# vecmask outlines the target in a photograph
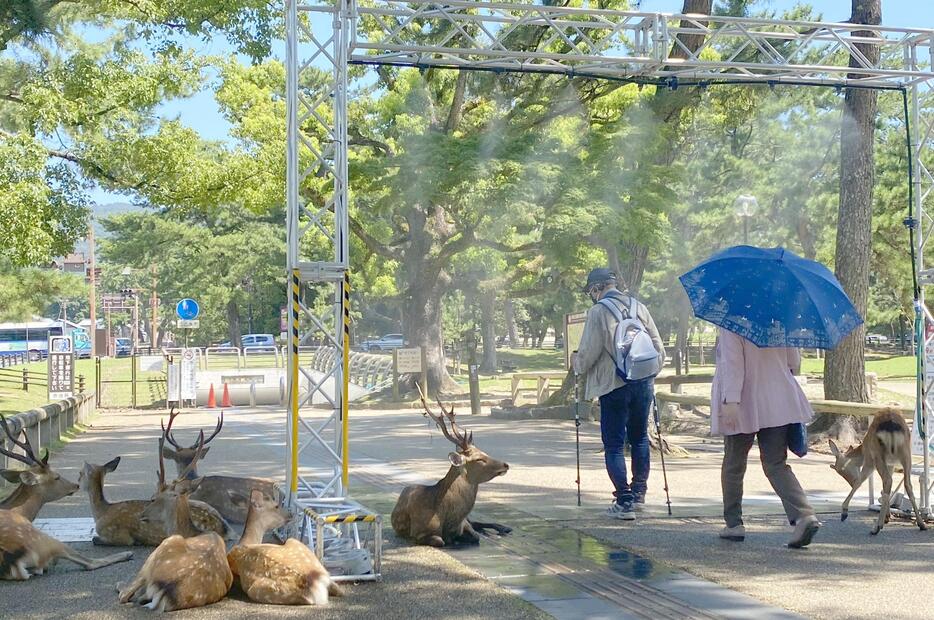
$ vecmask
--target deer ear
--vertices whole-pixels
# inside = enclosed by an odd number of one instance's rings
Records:
[[[203,459],[208,453],[210,449],[210,447],[205,447],[201,450],[199,459]]]
[[[11,483],[18,484],[20,483],[20,476],[23,470],[3,469],[0,472],[0,477],[1,477]]]
[[[454,467],[459,467],[463,466],[466,462],[464,456],[456,452],[450,452],[449,455],[449,460]]]
[[[106,471],[111,472],[115,471],[121,460],[120,456],[113,459],[109,462],[104,465],[103,468]]]
[[[163,457],[175,460],[176,456],[176,452],[167,446],[163,446],[162,451]]]
[[[244,509],[248,508],[251,502],[241,493],[237,491],[231,489],[227,489],[226,491],[228,498],[233,505],[239,509]]]
[[[832,454],[836,457],[836,456],[840,456],[840,453],[838,448],[834,441],[831,438],[829,441],[829,446]]]
[[[188,487],[190,492],[194,492],[200,485],[204,480],[204,476],[200,476],[202,477],[195,478],[189,481]]]
[[[19,472],[19,480],[22,484],[31,485],[35,485],[39,483],[39,479],[37,475],[33,472],[28,470],[24,470]]]

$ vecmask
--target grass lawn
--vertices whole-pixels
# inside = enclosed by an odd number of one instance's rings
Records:
[[[915,377],[917,360],[914,356],[888,356],[871,354],[866,357],[866,372],[876,372],[879,379],[894,379],[898,378],[911,379]],[[802,362],[802,373],[823,375],[824,359],[805,358]]]
[[[112,407],[129,407],[132,403],[132,386],[130,382],[132,374],[131,358],[101,358],[101,405]],[[2,381],[0,385],[0,413],[7,414],[17,413],[49,403],[45,385],[32,387],[27,391],[21,390],[21,382],[17,384]],[[149,407],[165,398],[165,381],[163,372],[137,372],[137,407]],[[91,359],[75,360],[76,390],[78,375],[85,375],[87,390],[93,390],[95,382],[95,362]],[[20,373],[25,368],[44,377],[47,370],[47,361],[40,361],[3,370],[14,370]],[[11,373],[0,371],[3,378],[8,378]]]

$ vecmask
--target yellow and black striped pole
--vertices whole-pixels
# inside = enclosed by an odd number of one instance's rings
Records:
[[[294,500],[297,493],[298,487],[299,415],[299,325],[300,301],[300,273],[298,269],[294,269],[291,275],[290,322],[290,342],[291,356],[289,401],[290,405],[290,420],[291,468],[289,480],[290,494]]]
[[[349,383],[350,337],[350,289],[349,272],[345,270],[342,291],[343,338],[342,345],[343,359],[341,411],[342,435],[342,483],[344,495],[348,494],[349,478]]]

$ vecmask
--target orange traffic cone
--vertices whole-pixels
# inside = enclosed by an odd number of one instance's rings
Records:
[[[228,386],[225,382],[223,393],[221,406],[227,408],[232,407]]]
[[[216,401],[214,388],[213,383],[210,386],[208,396],[207,404],[207,408],[216,408]]]

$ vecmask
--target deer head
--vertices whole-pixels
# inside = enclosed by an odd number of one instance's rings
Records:
[[[103,479],[106,474],[114,472],[122,458],[118,456],[102,466],[85,462],[84,466],[79,474],[78,484],[81,490],[90,493],[96,488],[100,489],[103,483]]]
[[[145,522],[161,520],[165,524],[168,532],[173,531],[173,526],[183,532],[193,530],[190,520],[187,498],[200,484],[204,478],[188,478],[189,473],[195,469],[199,456],[205,452],[202,450],[205,442],[203,430],[199,432],[199,438],[193,449],[194,456],[188,465],[180,471],[177,478],[171,483],[166,482],[164,457],[165,443],[171,432],[171,427],[178,414],[173,408],[170,412],[168,425],[163,427],[163,432],[160,437],[158,454],[159,464],[157,489],[150,504],[145,508],[140,518]]]
[[[29,496],[36,498],[37,509],[43,504],[57,500],[71,495],[79,489],[78,485],[65,478],[49,467],[48,461],[49,457],[48,451],[42,459],[36,456],[25,431],[22,432],[23,441],[17,440],[13,435],[5,418],[0,414],[0,425],[11,443],[22,450],[24,454],[20,454],[4,449],[0,443],[0,453],[26,465],[26,469],[8,469],[0,470],[0,476],[12,483],[22,485],[23,492]]]
[[[455,421],[455,413],[452,405],[448,410],[440,401],[436,401],[442,413],[439,415],[433,412],[428,405],[425,395],[420,386],[416,383],[425,415],[433,420],[445,437],[457,447],[456,451],[449,453],[449,461],[453,467],[462,469],[468,481],[473,484],[481,484],[506,473],[509,467],[507,463],[492,458],[473,444],[473,432],[466,432],[459,428]]]
[[[196,467],[189,467],[192,463],[202,459],[206,456],[210,448],[206,447],[221,431],[223,424],[223,412],[222,410],[215,429],[209,438],[204,439],[202,431],[200,438],[204,440],[200,449],[197,442],[186,448],[178,444],[171,431],[171,417],[168,431],[163,425],[163,437],[174,449],[164,446],[160,446],[160,453],[167,458],[175,461],[177,470],[180,474],[184,470],[188,471],[187,478],[192,479],[197,477]]]
[[[835,458],[835,463],[830,465],[830,468],[837,472],[849,483],[851,487],[859,481],[859,476],[864,460],[863,449],[862,445],[848,447],[842,454],[835,442],[831,439],[829,442],[831,452]]]

